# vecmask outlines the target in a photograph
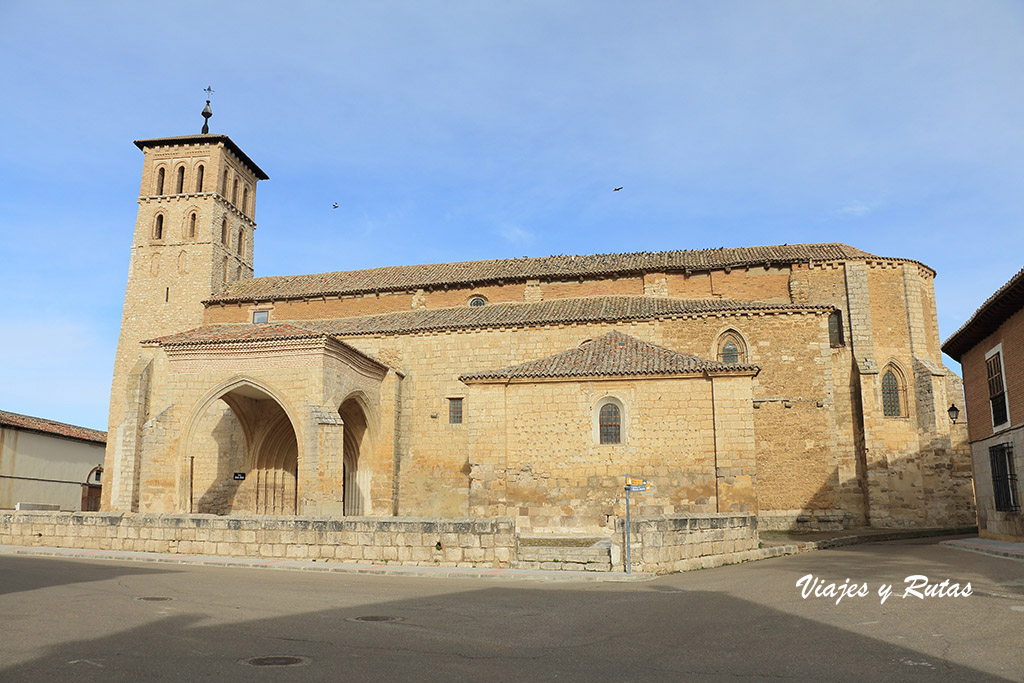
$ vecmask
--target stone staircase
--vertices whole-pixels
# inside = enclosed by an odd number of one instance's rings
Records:
[[[514,568],[529,569],[575,571],[612,571],[612,548],[611,539],[603,537],[563,536],[540,535],[536,536],[522,535],[517,538],[517,554],[514,564]]]

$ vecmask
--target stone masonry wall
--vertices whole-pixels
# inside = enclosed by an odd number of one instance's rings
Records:
[[[755,401],[764,396],[787,396],[794,401],[797,429],[773,434],[770,423],[761,428],[755,413],[754,438],[760,452],[762,440],[779,444],[758,457],[758,467],[776,457],[785,458],[776,473],[770,473],[767,482],[781,492],[795,481],[807,481],[790,499],[769,505],[799,510],[824,487],[834,488],[834,455],[829,437],[832,384],[828,374],[829,360],[825,312],[817,311],[777,315],[708,315],[676,320],[545,326],[527,330],[509,329],[468,330],[463,332],[345,338],[347,342],[372,357],[386,358],[403,372],[403,444],[400,454],[400,515],[461,516],[483,513],[470,509],[471,486],[483,463],[493,468],[494,447],[515,435],[484,429],[484,422],[498,420],[512,430],[513,410],[498,396],[481,397],[479,385],[468,387],[457,379],[461,374],[500,368],[562,352],[613,330],[676,350],[707,358],[716,356],[716,339],[726,330],[739,330],[751,350],[749,361],[763,367],[752,392]],[[590,406],[576,411],[586,425],[586,438],[572,459],[555,464],[559,458],[552,449],[538,451],[531,468],[563,471],[590,449]],[[663,438],[660,418],[650,416],[636,421],[632,434],[662,453],[678,450],[676,440]],[[628,462],[605,456],[599,464],[582,464],[572,480],[587,481],[592,477],[620,476]],[[516,408],[530,414],[568,408],[545,400],[540,393]],[[683,408],[680,419],[691,427],[704,421],[712,440],[712,413]],[[695,505],[706,496],[695,489],[658,505]],[[463,398],[463,424],[449,423],[448,404],[450,398]],[[709,511],[707,507],[664,508],[657,512]],[[685,467],[678,459],[661,461],[660,468]],[[472,493],[475,505],[488,505],[486,499]],[[505,485],[491,479],[485,486],[499,489]],[[575,495],[557,505],[570,507]],[[517,449],[508,441],[507,451],[511,454]],[[673,404],[652,407],[673,410]]]
[[[630,559],[632,570],[656,573],[665,573],[713,567],[760,558],[758,551],[759,542],[757,518],[753,515],[707,514],[703,515],[675,515],[635,517],[630,521],[632,525]],[[627,556],[623,545],[625,519],[618,519],[616,525],[616,532],[613,536],[613,569],[624,568]]]
[[[235,516],[84,513],[0,512],[0,544],[181,554],[326,560],[361,563],[467,567],[510,567],[515,551],[515,528],[509,518],[473,519],[372,518],[260,517]]]

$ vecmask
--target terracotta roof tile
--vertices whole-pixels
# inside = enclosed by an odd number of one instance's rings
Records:
[[[181,334],[173,334],[141,342],[168,345],[178,343],[179,338],[187,335],[190,343],[215,343],[219,342],[260,341],[313,338],[327,336],[322,333],[312,331],[306,328],[287,323],[261,323],[254,324],[207,325]]]
[[[275,300],[320,296],[352,295],[370,292],[401,291],[448,286],[478,285],[500,281],[607,276],[627,273],[673,271],[703,271],[720,268],[765,265],[786,265],[803,262],[878,258],[864,251],[839,243],[822,243],[710,249],[587,255],[563,255],[543,257],[384,267],[369,269],[304,275],[255,278],[236,282],[225,293],[209,299],[207,303],[222,303]]]
[[[103,444],[106,443],[107,433],[87,428],[0,410],[0,426],[21,429]]]
[[[490,304],[485,306],[411,311],[331,320],[262,324],[240,323],[210,325],[154,340],[164,346],[325,336],[359,336],[379,334],[402,334],[446,330],[602,322],[612,322],[749,311],[775,312],[794,311],[830,311],[832,307],[798,305],[715,299],[670,299],[639,296],[610,296],[573,299],[560,299],[535,303]]]
[[[496,370],[466,374],[460,377],[461,381],[474,380],[536,378],[698,374],[707,371],[758,371],[757,366],[717,362],[678,352],[640,340],[617,331],[612,331],[594,340],[586,342],[578,347],[546,358]]]

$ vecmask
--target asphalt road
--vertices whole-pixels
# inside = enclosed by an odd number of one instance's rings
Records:
[[[0,681],[287,680],[685,681],[750,680],[1024,680],[1024,562],[968,553],[925,539],[864,545],[628,583],[568,583],[465,579],[431,579],[0,556]],[[808,573],[827,582],[867,583],[869,596],[844,598],[802,597],[796,582]],[[932,584],[947,579],[973,588],[970,597],[901,597],[909,575],[926,575]],[[261,657],[293,657],[299,663],[287,666],[254,666],[246,661]],[[892,596],[883,605],[876,591],[883,584],[893,584]]]

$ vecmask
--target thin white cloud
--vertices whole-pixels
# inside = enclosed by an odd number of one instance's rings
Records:
[[[520,226],[515,224],[508,224],[498,229],[497,234],[510,244],[527,245],[532,244],[535,238],[534,234],[524,229]]]
[[[871,213],[875,208],[863,202],[855,200],[846,204],[838,210],[838,213],[843,216],[850,217],[861,217]]]

